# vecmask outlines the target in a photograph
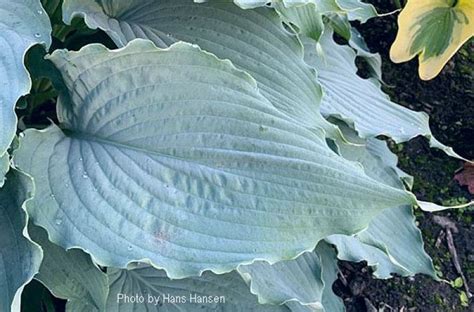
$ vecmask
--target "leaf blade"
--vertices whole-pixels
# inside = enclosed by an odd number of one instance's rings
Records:
[[[67,306],[67,311],[105,311],[105,305],[108,292],[108,281],[106,275],[99,270],[92,262],[90,256],[79,250],[72,250],[66,251],[50,242],[44,229],[37,226],[30,225],[29,230],[33,240],[39,244],[44,251],[44,258],[38,273],[35,278],[48,288],[54,296],[68,301]]]
[[[30,282],[38,271],[43,255],[41,249],[29,237],[26,227],[29,218],[24,210],[24,202],[30,199],[33,191],[33,185],[31,179],[24,174],[14,169],[12,169],[4,186],[0,190],[0,222],[2,230],[2,239],[0,243],[0,308],[4,311],[20,311],[21,294],[25,285]]]
[[[315,72],[303,61],[303,48],[298,38],[288,33],[281,24],[281,19],[275,11],[269,8],[262,8],[251,10],[240,9],[230,1],[211,1],[200,5],[187,0],[151,2],[133,1],[116,6],[100,5],[91,0],[75,1],[68,0],[64,2],[63,13],[65,22],[69,24],[74,16],[83,16],[88,27],[104,29],[118,46],[122,47],[133,39],[142,38],[151,40],[159,47],[165,48],[177,41],[183,41],[199,45],[202,49],[212,53],[222,59],[230,59],[238,68],[247,72],[255,78],[262,93],[276,107],[291,118],[295,119],[314,131],[325,130],[330,137],[337,137],[340,133],[322,117],[318,109],[322,94],[320,86],[317,82]],[[151,11],[156,13],[151,16],[146,14]]]
[[[35,44],[41,43],[48,48],[51,43],[51,27],[49,23],[49,19],[39,0],[24,0],[14,1],[2,0],[0,3],[0,20],[2,20],[0,27],[0,56],[5,59],[0,63],[0,81],[2,81],[2,88],[0,94],[0,158],[4,155],[13,139],[16,131],[17,119],[14,111],[17,100],[23,95],[27,94],[31,87],[31,83],[29,75],[24,65],[24,58],[28,49]]]
[[[67,249],[78,246],[91,253],[96,261],[103,266],[126,267],[129,262],[144,260],[164,269],[173,278],[197,275],[204,270],[225,273],[257,258],[273,262],[294,257],[305,250],[312,250],[319,240],[333,232],[352,233],[363,229],[371,216],[380,209],[403,203],[414,203],[414,197],[409,193],[377,184],[357,167],[334,154],[327,145],[323,134],[311,131],[287,118],[259,93],[254,79],[231,64],[188,44],[179,43],[166,50],[158,49],[148,41],[138,40],[123,49],[111,51],[99,45],[90,45],[78,52],[56,52],[51,58],[61,72],[70,92],[61,95],[58,110],[67,135],[54,125],[43,131],[27,130],[14,157],[15,164],[32,174],[40,182],[38,196],[31,202],[30,211],[36,223],[47,229],[52,241]],[[347,198],[352,198],[357,205],[347,205]],[[351,222],[338,222],[349,215]],[[145,87],[146,93],[134,92]]]
[[[419,54],[419,74],[421,79],[426,80],[432,79],[438,75],[449,60],[465,42],[474,36],[474,31],[471,25],[474,20],[474,5],[472,1],[464,0],[457,1],[435,0],[416,1],[410,0],[400,14],[398,19],[399,31],[390,51],[390,57],[395,63],[406,62]],[[453,7],[453,3],[457,3]]]
[[[263,311],[267,312],[276,311],[289,311],[288,307],[265,305],[259,304],[256,297],[250,291],[243,279],[235,272],[219,275],[208,272],[199,277],[195,277],[179,280],[170,280],[164,271],[142,265],[137,265],[129,270],[123,270],[111,269],[108,274],[110,282],[110,293],[107,304],[107,311],[136,311],[153,310],[159,307],[160,311],[174,311],[179,308],[188,311],[234,311]],[[119,294],[130,296],[137,294],[144,297],[146,303],[126,303],[124,299],[119,300]],[[208,298],[212,298],[210,302],[202,302]],[[150,295],[155,299],[149,301]]]
[[[324,89],[325,93],[321,107],[322,114],[328,118],[333,117],[344,121],[354,127],[360,137],[365,138],[375,137],[379,135],[385,135],[391,137],[397,143],[407,141],[421,134],[428,139],[431,147],[440,149],[450,156],[461,159],[465,159],[455,153],[453,149],[442,144],[434,137],[430,129],[428,115],[423,112],[415,112],[393,102],[381,91],[379,83],[372,79],[363,79],[356,74],[357,70],[355,63],[356,54],[350,47],[336,44],[332,37],[332,30],[327,26],[326,31],[319,43],[323,50],[328,52],[323,55],[316,53],[315,43],[309,40],[305,40],[305,56],[306,62],[318,70],[318,78]]]

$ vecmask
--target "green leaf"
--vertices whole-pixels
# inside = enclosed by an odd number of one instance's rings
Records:
[[[89,255],[78,249],[66,251],[60,247],[55,245],[48,240],[47,233],[42,229],[36,226],[31,225],[29,229],[32,239],[40,245],[44,251],[44,258],[38,273],[35,278],[48,288],[54,296],[63,299],[68,300],[66,307],[66,311],[104,311],[108,292],[108,281],[106,275],[99,270],[92,262]]]
[[[42,258],[42,252],[38,245],[32,242],[29,237],[26,228],[28,218],[23,208],[24,202],[30,199],[32,195],[33,187],[31,179],[27,176],[16,170],[12,169],[8,175],[5,185],[0,190],[0,227],[2,231],[0,243],[0,311],[11,311],[15,312],[20,311],[20,306],[21,294],[25,285],[31,281],[33,277],[38,271]]]
[[[460,277],[457,278],[453,281],[451,283],[452,287],[457,288],[461,288],[463,285],[463,279]]]
[[[251,10],[243,10],[232,4],[232,1],[212,1],[199,5],[189,0],[143,1],[139,0],[116,2],[112,6],[109,1],[101,1],[102,5],[93,0],[65,0],[63,8],[63,15],[66,23],[70,23],[75,16],[83,16],[87,25],[92,28],[99,28],[107,32],[119,48],[136,38],[150,39],[159,47],[164,48],[179,40],[199,45],[202,49],[212,53],[222,59],[228,59],[239,68],[247,72],[254,77],[262,94],[277,108],[300,123],[311,129],[324,128],[330,137],[337,137],[336,128],[326,122],[319,112],[319,105],[322,95],[321,88],[317,81],[315,72],[303,60],[303,48],[298,38],[286,31],[279,16],[272,8],[262,8]]]
[[[321,55],[317,53],[315,43],[309,40],[305,41],[305,58],[308,64],[315,67],[318,72],[318,79],[325,91],[321,108],[323,115],[327,117],[333,116],[353,126],[362,138],[367,138],[385,135],[394,139],[397,143],[407,141],[421,134],[429,139],[432,147],[441,149],[452,157],[462,158],[450,148],[443,145],[434,138],[429,128],[428,115],[423,112],[414,112],[390,101],[387,95],[382,92],[378,83],[372,79],[364,79],[358,76],[355,61],[356,54],[350,47],[336,44],[332,37],[332,31],[328,26],[319,43],[325,53]]]
[[[49,47],[51,40],[50,36],[51,30],[48,17],[43,9],[39,0],[18,0],[14,1],[6,0],[0,0],[0,44],[0,152],[0,158],[4,155],[6,151],[13,139],[16,131],[17,119],[14,111],[17,100],[23,95],[27,94],[31,86],[30,78],[23,64],[25,55],[28,49],[32,46],[38,43],[42,43],[47,47]]]
[[[222,275],[217,275],[206,271],[202,276],[178,280],[172,280],[167,277],[165,272],[145,265],[135,265],[130,270],[108,269],[108,275],[110,283],[110,292],[107,304],[107,311],[115,311],[119,312],[126,311],[177,311],[260,311],[265,312],[290,311],[286,306],[280,306],[262,305],[258,303],[257,297],[250,292],[248,286],[240,276],[235,272]],[[130,298],[135,296],[141,302],[132,303]]]
[[[412,208],[408,206],[402,206],[384,210],[371,221],[368,228],[354,237],[339,235],[330,236],[327,241],[337,246],[339,258],[344,260],[358,262],[366,260],[370,266],[375,267],[374,275],[378,278],[389,278],[394,273],[404,276],[410,276],[420,273],[429,275],[437,279],[435,271],[431,260],[424,250],[421,232],[416,226]],[[396,156],[390,152],[385,142],[375,139],[370,139],[363,145],[359,140],[358,145],[339,143],[340,154],[347,159],[355,161],[361,164],[368,175],[381,183],[402,189],[404,188],[396,167],[397,163]],[[351,141],[355,141],[356,134],[346,127],[342,127],[344,135]],[[402,177],[407,176],[403,172]]]
[[[465,291],[461,291],[459,295],[460,301],[461,302],[461,306],[465,307],[469,307],[469,299],[466,292]]]
[[[372,217],[384,208],[416,203],[413,194],[383,185],[366,176],[360,168],[338,156],[328,147],[323,133],[308,130],[276,109],[260,93],[254,79],[231,64],[188,44],[178,43],[167,49],[158,49],[150,41],[136,40],[123,49],[111,51],[100,45],[90,45],[77,52],[57,51],[50,58],[61,73],[69,92],[61,94],[58,103],[58,113],[64,132],[54,125],[43,131],[27,130],[14,157],[15,164],[31,174],[38,183],[38,195],[29,204],[29,210],[36,223],[48,230],[51,240],[66,249],[79,247],[91,253],[100,265],[124,268],[129,262],[143,260],[166,270],[171,278],[180,278],[198,274],[204,270],[224,273],[257,259],[273,262],[293,258],[304,251],[312,250],[319,240],[333,233],[355,233],[365,228]]]

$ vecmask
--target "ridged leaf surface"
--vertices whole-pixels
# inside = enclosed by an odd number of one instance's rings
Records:
[[[229,59],[236,66],[252,75],[257,82],[262,94],[278,109],[309,128],[324,128],[330,136],[335,136],[335,128],[326,122],[319,112],[319,105],[321,101],[321,88],[316,79],[316,73],[303,61],[303,48],[297,37],[285,30],[277,13],[268,7],[249,10],[244,10],[233,4],[230,0],[195,3],[191,0],[142,1],[138,0],[116,2],[108,0],[99,2],[91,0],[72,1],[66,0],[63,7],[63,15],[66,23],[70,23],[74,16],[83,16],[88,27],[104,29],[119,47],[136,38],[150,39],[159,47],[166,47],[179,40],[199,45],[202,49],[212,53],[222,59]]]
[[[150,41],[137,40],[122,50],[110,51],[99,45],[90,45],[77,52],[57,51],[50,57],[60,72],[69,91],[60,95],[58,109],[63,131],[54,125],[43,131],[27,130],[13,159],[19,167],[32,174],[37,184],[37,196],[29,204],[29,209],[36,223],[47,229],[53,242],[65,248],[80,247],[89,252],[102,265],[125,267],[130,261],[147,260],[157,267],[163,267],[172,278],[196,275],[205,270],[223,273],[258,258],[272,262],[293,257],[306,250],[312,250],[320,239],[335,233],[354,233],[365,228],[371,217],[384,208],[415,202],[413,196],[405,191],[382,185],[365,175],[360,168],[337,155],[327,146],[323,133],[309,130],[276,109],[259,91],[254,79],[231,64],[188,44],[179,43],[166,50],[157,49]]]

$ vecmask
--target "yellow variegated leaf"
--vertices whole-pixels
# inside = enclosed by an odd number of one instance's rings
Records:
[[[422,80],[429,80],[437,76],[444,66],[462,45],[474,35],[474,0],[408,0],[407,5],[401,13],[398,20],[399,30],[395,41],[391,48],[390,54],[392,61],[398,63],[407,61],[419,54],[419,74]]]

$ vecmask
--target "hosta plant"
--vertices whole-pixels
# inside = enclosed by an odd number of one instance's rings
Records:
[[[337,260],[367,261],[377,278],[389,278],[394,274],[409,276],[422,273],[438,279],[414,220],[413,209],[440,210],[445,208],[418,200],[410,191],[413,179],[397,167],[397,158],[379,136],[386,136],[399,143],[420,135],[426,137],[432,146],[460,159],[456,153],[432,137],[427,114],[409,110],[392,102],[380,89],[380,57],[369,52],[361,36],[349,25],[350,20],[364,21],[377,15],[373,7],[359,1],[269,1],[115,0],[42,0],[0,0],[0,77],[3,85],[0,91],[1,230],[0,311],[19,311],[22,290],[33,278],[47,287],[55,297],[67,300],[67,311],[197,311],[343,311],[343,304],[330,287],[337,277]],[[363,79],[357,75],[356,56],[367,58],[375,78]],[[48,119],[35,115],[39,107],[55,107]],[[18,102],[28,113],[18,122],[13,110]],[[334,41],[334,29],[348,40],[345,46]]]

